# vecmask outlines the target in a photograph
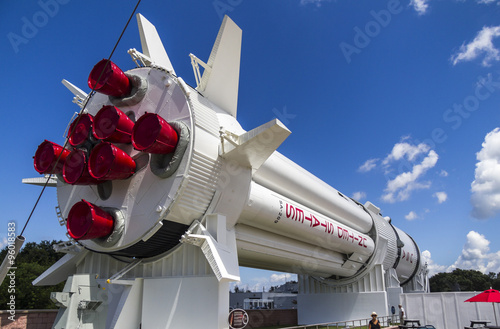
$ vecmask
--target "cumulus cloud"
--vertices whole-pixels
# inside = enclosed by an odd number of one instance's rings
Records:
[[[427,250],[426,250],[421,253],[422,262],[427,265],[428,272],[428,276],[431,277],[436,274],[438,273],[447,271],[447,266],[443,265],[436,264],[431,258],[431,252]]]
[[[467,44],[462,44],[458,52],[454,55],[451,58],[453,65],[463,61],[470,61],[484,55],[482,63],[483,66],[490,66],[492,61],[496,61],[500,60],[500,52],[493,43],[493,39],[500,36],[500,24],[499,26],[483,27],[483,28],[472,41]]]
[[[403,201],[408,199],[412,191],[420,189],[426,189],[430,187],[431,183],[429,182],[419,182],[418,179],[422,177],[427,171],[435,166],[438,159],[438,155],[434,150],[430,150],[420,164],[414,164],[411,170],[400,174],[393,179],[388,181],[385,193],[382,197],[382,201],[390,202]],[[400,159],[405,155],[409,160],[413,161],[417,155],[427,151],[429,147],[425,143],[415,147],[410,145],[403,147],[404,152],[394,152],[394,150],[398,145],[397,143],[392,152],[388,157],[393,157],[396,159]],[[401,144],[408,144],[406,143],[398,143]],[[396,153],[398,157],[395,157]]]
[[[410,211],[410,213],[409,213],[405,216],[405,220],[406,219],[410,221],[414,220],[418,218],[418,216],[414,211]]]
[[[362,199],[366,198],[366,193],[361,191],[358,191],[353,193],[352,198],[358,201],[362,200]]]
[[[446,201],[448,196],[446,192],[437,192],[432,195],[437,198],[439,204],[440,204]]]
[[[413,145],[406,142],[403,142],[395,144],[390,154],[381,162],[385,165],[389,164],[390,162],[400,160],[404,158],[411,162],[415,160],[420,154],[428,152],[430,148],[427,144],[421,143],[418,145]]]
[[[483,235],[471,230],[466,237],[466,242],[460,254],[455,262],[451,266],[439,265],[432,260],[430,251],[426,250],[421,253],[423,262],[427,264],[429,272],[429,277],[440,272],[451,272],[458,268],[466,270],[470,269],[477,270],[485,274],[492,272],[496,273],[500,272],[500,251],[494,252],[490,252],[489,246],[490,242]]]
[[[426,13],[428,9],[428,1],[426,0],[411,0],[410,4],[419,15],[422,15]]]
[[[489,246],[490,242],[485,237],[485,236],[474,231],[470,231],[467,235],[467,240],[460,255],[455,263],[448,268],[447,271],[451,271],[457,268],[466,269],[474,269],[486,274],[490,272],[498,273],[500,270],[500,251],[492,253],[489,252],[490,250]]]
[[[471,203],[473,208],[471,214],[474,218],[481,219],[491,218],[500,212],[500,128],[497,128],[487,134],[482,145],[482,149],[476,155],[477,160],[475,172],[475,178],[471,185]]]
[[[374,158],[376,159],[371,159],[367,160],[364,164],[359,167],[358,170],[360,172],[368,172],[375,168],[376,166],[376,162],[380,159]]]

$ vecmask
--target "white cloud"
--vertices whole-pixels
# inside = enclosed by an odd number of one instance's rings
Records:
[[[449,175],[447,171],[443,170],[440,170],[442,171],[438,174],[442,177],[447,177]]]
[[[366,198],[366,193],[361,191],[358,191],[353,193],[352,198],[358,201],[362,200],[362,199]]]
[[[500,6],[500,1],[496,0],[477,0],[477,3],[482,4],[491,4],[496,2],[498,6],[499,4]]]
[[[439,204],[440,204],[446,201],[448,196],[446,192],[437,192],[432,195],[437,198]]]
[[[471,61],[482,55],[484,55],[482,63],[483,66],[490,66],[491,62],[500,60],[500,51],[494,45],[492,41],[495,38],[500,36],[500,26],[495,26],[487,27],[485,26],[469,44],[462,44],[457,54],[453,55],[451,58],[453,65],[463,61]]]
[[[490,272],[498,273],[500,270],[500,251],[491,254],[489,246],[490,242],[485,237],[485,236],[474,231],[470,231],[467,235],[467,240],[460,255],[455,263],[448,268],[447,271],[451,271],[457,268],[466,269],[474,269],[486,274]]]
[[[421,253],[422,261],[425,264],[427,264],[428,273],[428,277],[431,277],[436,274],[441,272],[445,272],[447,270],[447,266],[436,264],[431,258],[431,252],[427,250],[426,250]]]
[[[437,264],[432,260],[430,251],[426,250],[421,254],[423,262],[427,263],[429,271],[429,277],[440,272],[451,272],[458,268],[466,270],[470,269],[477,270],[485,274],[492,272],[496,273],[500,272],[500,251],[491,253],[489,246],[490,242],[483,235],[471,230],[467,235],[466,242],[457,260],[450,266],[441,265]]]
[[[300,3],[302,5],[313,4],[317,6],[317,7],[321,7],[321,6],[324,2],[328,2],[331,0],[301,0]]]
[[[401,173],[396,177],[388,182],[385,191],[386,193],[382,196],[382,200],[388,202],[404,201],[410,197],[411,191],[421,189],[429,188],[431,184],[430,182],[418,182],[417,180],[422,176],[430,169],[436,165],[438,159],[438,155],[434,150],[430,150],[427,155],[420,164],[417,164],[413,166],[411,171]],[[416,155],[422,152],[419,148],[412,147],[407,150],[413,150],[418,153],[406,153],[398,157],[400,158],[405,155],[410,159],[414,159]],[[390,156],[394,155],[394,148],[392,152]],[[428,146],[422,149],[427,151]],[[426,144],[420,144],[421,146]]]
[[[476,155],[478,163],[476,163],[475,178],[471,185],[471,203],[473,207],[471,214],[474,218],[481,219],[491,218],[500,212],[500,128],[497,128],[487,134],[482,145],[482,149]]]
[[[382,163],[387,166],[391,162],[400,160],[404,158],[411,162],[415,160],[418,155],[428,152],[430,148],[427,144],[421,143],[418,145],[412,145],[405,142],[395,144],[390,154],[384,159]]]
[[[374,158],[376,159],[370,159],[366,161],[365,162],[365,163],[358,168],[358,171],[361,172],[368,172],[375,168],[376,166],[376,162],[380,159]]]
[[[426,13],[428,8],[428,1],[426,0],[411,0],[410,4],[419,15],[422,15]]]
[[[418,218],[418,216],[414,211],[410,211],[410,213],[409,213],[405,216],[405,220],[406,219],[410,221],[414,220]]]
[[[0,249],[2,249],[6,246],[8,245],[8,240],[6,236],[5,236],[1,238],[0,243]]]

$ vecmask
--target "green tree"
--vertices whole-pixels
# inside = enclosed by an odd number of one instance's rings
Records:
[[[64,254],[55,252],[52,245],[61,241],[50,241],[45,240],[37,244],[33,242],[26,243],[17,256],[15,263],[15,285],[11,285],[11,281],[8,275],[0,287],[0,309],[8,309],[7,303],[14,295],[16,303],[16,309],[40,309],[57,308],[50,300],[50,292],[62,291],[65,281],[55,286],[44,286],[36,287],[31,284],[36,278],[63,256]],[[3,261],[7,253],[7,247],[0,252],[0,261]],[[11,291],[14,286],[15,292]]]
[[[482,291],[490,288],[497,279],[493,279],[491,275],[487,275],[475,270],[470,270],[456,269],[450,273],[438,273],[429,279],[430,289],[433,292],[467,291]]]

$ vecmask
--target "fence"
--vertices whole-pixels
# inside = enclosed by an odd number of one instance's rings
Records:
[[[305,325],[283,328],[284,329],[321,329],[326,328],[330,329],[347,328],[357,328],[361,327],[366,328],[368,324],[371,319],[358,319],[356,320],[351,320],[335,322]],[[382,316],[378,318],[382,326],[389,326],[394,323],[395,317],[393,316]]]

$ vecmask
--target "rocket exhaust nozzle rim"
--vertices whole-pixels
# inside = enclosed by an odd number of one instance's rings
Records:
[[[66,183],[73,185],[92,185],[101,183],[102,182],[91,176],[88,169],[87,156],[82,150],[74,149],[67,157],[63,169],[63,178]]]
[[[174,128],[165,120],[159,115],[152,113],[146,113],[141,116],[134,126],[132,137],[132,143],[135,149],[144,152],[158,154],[166,154],[174,151],[178,142],[178,135]]]
[[[109,142],[102,142],[95,147],[90,154],[88,168],[89,166],[89,172],[92,177],[98,180],[113,180],[126,179],[135,173],[136,167],[135,161],[125,152]]]
[[[101,108],[94,118],[93,130],[93,134],[95,138],[115,143],[131,143],[131,140],[134,123],[123,111],[114,106],[106,105]]]
[[[118,97],[123,97],[129,95],[131,91],[131,84],[129,79],[121,69],[114,63],[106,59],[103,59],[94,66],[89,75],[88,80],[88,86],[98,92],[109,96]]]
[[[114,224],[114,217],[110,214],[99,207],[82,199],[81,201],[76,203],[71,209],[68,215],[67,222],[67,231],[72,238],[76,240],[85,240],[105,237],[112,233]]]
[[[85,113],[80,115],[72,122],[68,131],[68,141],[73,147],[77,147],[83,145],[89,138],[91,134],[94,121],[94,117],[87,113]]]
[[[67,156],[71,153],[69,150],[55,143],[45,140],[38,147],[34,157],[34,167],[36,171],[42,174],[61,174],[63,171],[64,164]],[[59,157],[59,161],[57,161]]]

